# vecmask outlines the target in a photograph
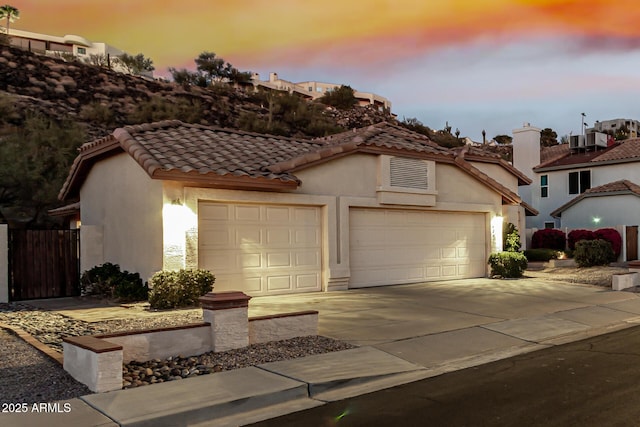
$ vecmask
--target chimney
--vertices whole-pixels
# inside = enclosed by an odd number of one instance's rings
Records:
[[[520,171],[533,180],[534,176],[532,168],[540,164],[540,139],[541,129],[531,126],[530,123],[524,123],[522,128],[513,130],[513,139],[512,143],[513,155],[513,166]]]

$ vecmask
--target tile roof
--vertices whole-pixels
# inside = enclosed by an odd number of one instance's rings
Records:
[[[549,168],[565,168],[577,165],[587,164],[596,166],[599,163],[626,162],[640,161],[640,138],[629,139],[605,148],[601,148],[591,151],[583,151],[571,152],[568,147],[561,149],[549,150],[552,146],[541,152],[541,163],[533,169],[538,170]]]
[[[501,194],[506,202],[515,204],[520,203],[520,197],[473,166],[464,156],[471,160],[489,161],[499,164],[521,180],[525,176],[496,156],[477,153],[455,152],[434,143],[425,136],[386,122],[327,137],[311,140],[303,140],[207,126],[188,124],[173,120],[116,129],[111,135],[83,145],[60,192],[60,198],[64,200],[77,198],[81,186],[93,164],[104,157],[124,152],[129,154],[147,173],[151,178],[189,181],[205,186],[240,189],[284,190],[296,188],[300,182],[292,172],[355,152],[401,155],[435,160],[456,165]]]
[[[570,149],[569,148],[569,144],[559,144],[552,146],[546,147],[542,147],[540,151],[540,158],[541,164],[548,162],[557,158],[562,157],[569,153]]]
[[[635,195],[640,197],[640,186],[628,180],[621,180],[588,189],[583,193],[571,200],[549,214],[554,217],[560,217],[562,212],[585,198],[592,197],[610,195]]]

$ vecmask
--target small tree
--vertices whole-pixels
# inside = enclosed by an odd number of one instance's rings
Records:
[[[6,4],[0,7],[0,19],[5,19],[6,21],[5,28],[8,35],[10,27],[10,22],[14,22],[16,20],[20,18],[20,13],[18,9],[10,5]]]
[[[150,58],[146,58],[141,52],[135,56],[124,53],[118,57],[118,61],[125,69],[129,73],[135,75],[140,75],[145,72],[150,72],[154,70],[153,62]]]
[[[513,139],[511,136],[507,135],[496,135],[493,139],[499,144],[506,145],[511,144]]]
[[[540,138],[540,142],[541,146],[546,147],[557,145],[558,145],[557,134],[557,133],[550,128],[546,128],[541,131]]]
[[[346,110],[354,107],[357,103],[357,99],[355,98],[354,91],[350,86],[343,85],[338,88],[332,89],[328,91],[320,98],[319,97],[319,102],[335,107],[342,110]]]
[[[109,62],[109,58],[107,55],[103,54],[90,54],[89,56],[85,58],[85,62],[90,65],[99,67],[104,68],[109,68],[110,66]]]
[[[509,252],[519,252],[521,247],[521,242],[519,233],[516,227],[513,223],[508,222],[503,225],[503,250]]]

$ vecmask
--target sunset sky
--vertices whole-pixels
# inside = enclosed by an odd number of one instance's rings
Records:
[[[194,68],[193,59],[205,50],[214,52],[241,70],[256,71],[265,80],[271,70],[290,81],[315,80],[349,85],[359,90],[375,92],[390,99],[399,118],[415,117],[432,128],[442,129],[447,121],[463,135],[480,141],[483,128],[489,137],[509,133],[526,121],[541,128],[551,127],[561,135],[581,132],[581,112],[586,113],[586,123],[616,118],[640,119],[640,5],[634,0],[236,0],[12,0],[8,3],[20,10],[20,19],[13,23],[12,28],[55,35],[76,34],[95,42],[105,42],[133,54],[141,53],[153,59],[157,73],[167,75],[167,66]]]

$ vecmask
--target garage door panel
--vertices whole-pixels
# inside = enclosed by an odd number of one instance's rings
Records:
[[[304,252],[295,252],[295,262],[294,267],[315,267],[320,268],[321,264],[321,255],[319,251],[308,251]]]
[[[207,202],[199,202],[199,216],[198,255],[200,268],[210,269],[216,277],[215,290],[241,290],[252,296],[321,290],[322,241],[321,236],[321,209],[316,207],[277,205],[259,205]]]
[[[267,291],[292,291],[291,281],[292,279],[290,275],[283,275],[279,276],[267,276]]]
[[[350,213],[350,266],[351,272],[350,287],[360,287],[417,282],[429,280],[484,276],[485,240],[485,214],[448,213],[407,210],[353,208]]]
[[[290,209],[287,207],[266,207],[265,209],[266,221],[270,223],[279,223],[288,224],[290,221]]]
[[[319,274],[310,274],[306,275],[302,275],[298,275],[294,278],[296,278],[296,288],[304,290],[308,289],[309,290],[315,290],[318,282],[320,278]]]
[[[275,228],[266,230],[266,244],[270,246],[283,246],[288,247],[291,243],[291,231],[287,228]]]
[[[234,218],[239,221],[246,221],[259,222],[261,218],[260,217],[260,206],[254,206],[248,205],[244,206],[240,205],[236,205],[234,211],[235,213]]]
[[[267,253],[267,268],[278,267],[291,267],[291,260],[290,253],[286,252],[287,253]]]
[[[235,237],[235,246],[249,246],[258,244],[258,245],[262,243],[262,237],[260,228],[255,226],[248,226],[243,228],[241,227],[231,229],[233,230]],[[220,245],[229,246],[225,242],[221,242]]]

